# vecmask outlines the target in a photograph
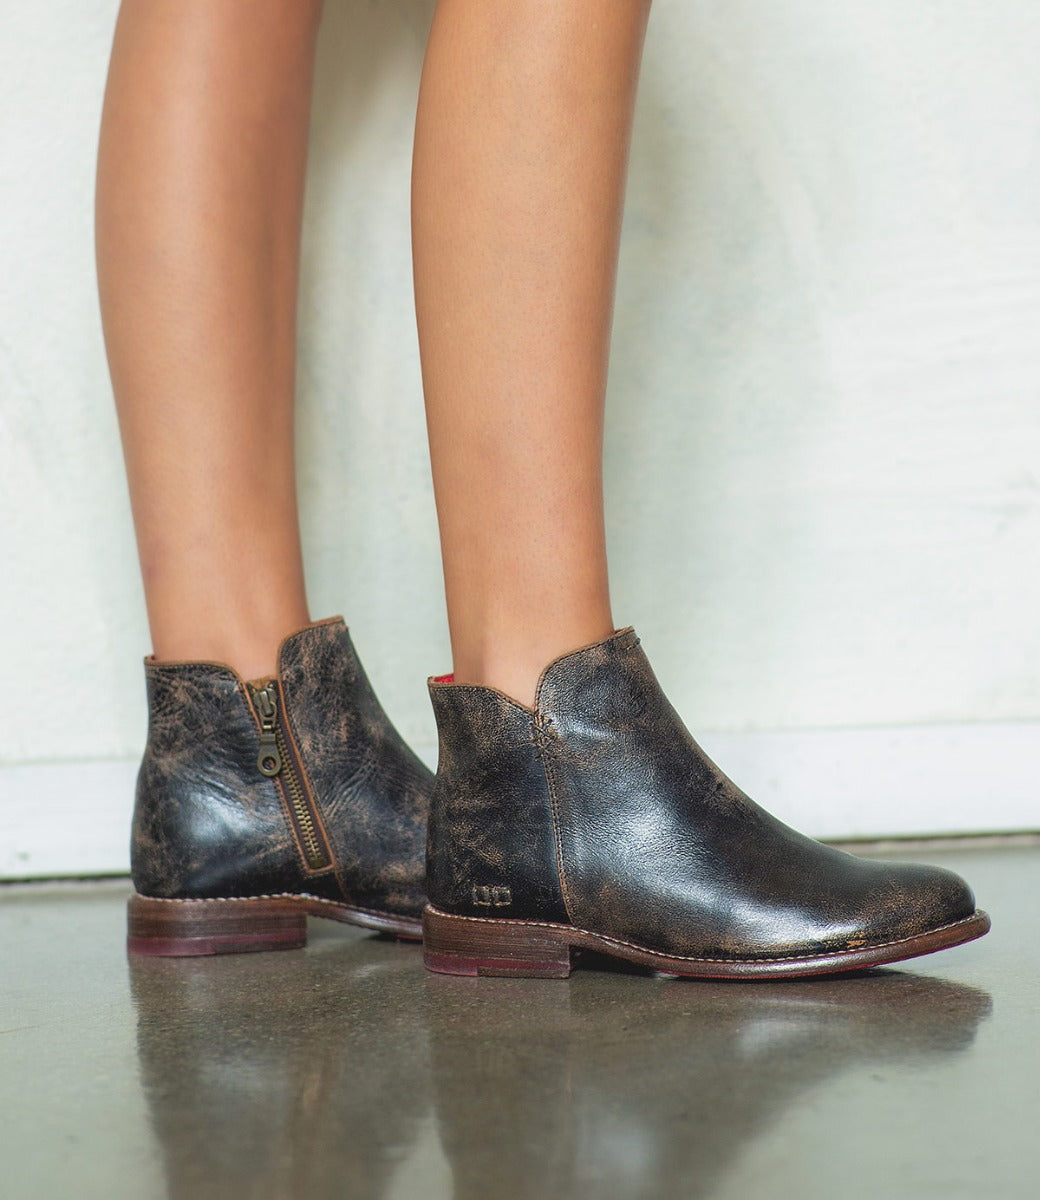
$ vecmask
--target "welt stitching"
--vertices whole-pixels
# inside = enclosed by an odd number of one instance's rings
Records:
[[[280,900],[301,900],[350,912],[358,912],[381,917],[398,917],[397,914],[332,900],[304,892],[294,893],[284,892],[282,893],[267,893],[254,896],[173,898],[169,897],[153,897],[135,893],[135,897],[154,903],[178,905],[207,904],[247,904],[257,901]],[[400,917],[404,921],[412,918]]]
[[[446,913],[428,904],[428,909],[436,915],[447,917],[454,921],[466,921],[480,923],[484,925],[550,929],[565,932],[582,933],[617,947],[631,949],[660,958],[679,961],[723,963],[758,962],[815,962],[821,958],[842,955],[841,951],[832,951],[814,955],[749,956],[733,958],[667,954],[644,946],[572,925],[567,927],[558,923],[503,919],[491,919]],[[971,923],[977,914],[913,935],[880,943],[869,943],[846,952],[849,956],[860,951],[881,949],[914,941],[923,935],[938,933]]]

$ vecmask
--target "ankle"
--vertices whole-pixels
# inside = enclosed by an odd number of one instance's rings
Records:
[[[278,649],[286,636],[310,624],[310,617],[304,611],[284,614],[278,618],[237,622],[215,619],[193,625],[180,625],[157,629],[153,634],[153,656],[156,662],[210,662],[229,666],[244,680],[258,679],[278,674]]]
[[[544,629],[511,631],[453,647],[454,683],[493,687],[525,706],[533,706],[538,682],[545,666],[561,655],[597,643],[615,632],[611,616],[607,612],[597,620],[579,621]]]

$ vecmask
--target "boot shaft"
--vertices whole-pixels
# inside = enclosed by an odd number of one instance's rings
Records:
[[[279,649],[277,676],[247,683],[224,664],[145,662],[150,717],[148,739],[138,778],[132,838],[132,875],[139,894],[160,898],[218,898],[299,892],[376,909],[416,913],[422,902],[423,849],[431,774],[403,741],[378,702],[341,618],[314,624],[287,637]]]
[[[545,735],[537,713],[490,689],[430,682],[430,692],[438,729],[439,757],[430,813],[427,858],[427,891],[433,905],[453,914],[507,916],[517,912],[535,919],[559,921],[568,919],[560,886],[553,809],[540,744]]]

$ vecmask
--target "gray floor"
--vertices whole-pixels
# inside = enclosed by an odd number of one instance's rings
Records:
[[[125,885],[10,889],[0,894],[0,1143],[0,1194],[7,1200],[96,1197],[437,1198],[667,1197],[994,1198],[1040,1196],[1040,846],[920,853],[965,873],[994,919],[994,931],[978,942],[900,967],[836,980],[746,984],[679,981],[587,965],[566,982],[451,979],[424,974],[417,949],[315,921],[308,950],[207,959],[128,961],[122,945]]]

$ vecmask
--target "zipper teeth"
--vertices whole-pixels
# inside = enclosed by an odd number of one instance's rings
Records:
[[[304,842],[307,856],[311,866],[321,866],[326,864],[325,856],[318,837],[312,813],[294,765],[281,725],[276,722],[275,729],[276,742],[283,762],[282,774],[286,781],[290,802],[297,819]]]
[[[275,683],[252,689],[260,706],[262,744],[258,766],[262,773],[273,779],[278,776],[277,784],[286,798],[303,845],[303,852],[309,866],[314,869],[327,867],[331,860],[324,846],[305,787],[301,779],[295,754],[283,727],[279,691]],[[269,770],[264,763],[263,737],[272,735],[278,760]]]

